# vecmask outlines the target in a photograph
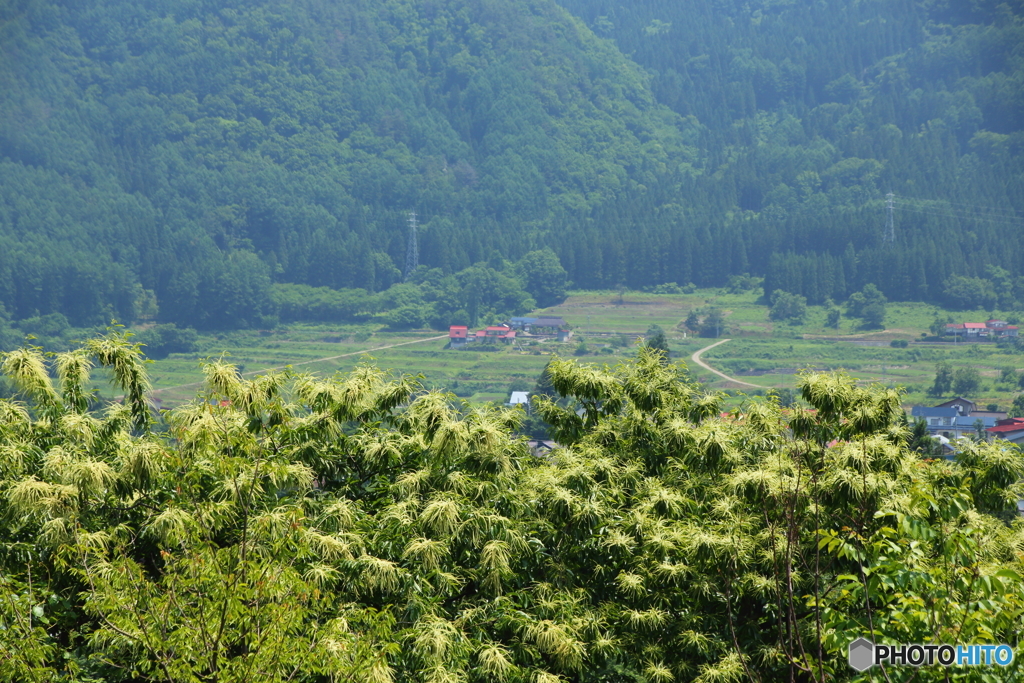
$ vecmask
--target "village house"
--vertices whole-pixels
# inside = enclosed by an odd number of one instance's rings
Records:
[[[568,326],[565,320],[560,317],[537,317],[529,326],[529,331],[534,334],[557,334],[559,330],[567,328]]]
[[[449,329],[449,347],[453,349],[465,348],[470,342],[495,343],[499,341],[507,344],[513,342],[516,337],[516,331],[511,329],[507,326],[490,326],[474,333],[470,333],[467,326],[453,326]]]
[[[451,326],[449,333],[449,342],[450,348],[461,348],[470,342],[468,332],[468,328],[465,326]]]
[[[1019,326],[1011,325],[1002,320],[992,319],[982,323],[967,322],[946,324],[945,335],[968,340],[994,339],[1015,337],[1019,336]]]
[[[547,457],[551,452],[560,447],[560,446],[557,442],[549,440],[529,440],[527,443],[532,455],[539,457]]]
[[[495,343],[500,340],[504,343],[509,343],[515,339],[516,331],[507,326],[490,326],[476,333],[477,340],[487,343]]]
[[[995,426],[991,427],[986,430],[991,437],[998,440],[1004,440],[1019,445],[1024,446],[1024,418],[1006,418],[1008,419],[997,420]]]
[[[506,406],[511,407],[518,405],[523,405],[527,412],[530,412],[529,392],[521,391],[512,391],[509,400],[506,404]]]
[[[977,403],[963,397],[958,396],[952,399],[936,405],[932,408],[953,408],[961,415],[968,415],[977,410]]]
[[[506,344],[514,343],[517,338],[517,333],[521,331],[528,334],[549,335],[555,336],[559,342],[568,342],[572,337],[572,333],[564,319],[557,317],[536,318],[532,317],[512,317],[509,322],[501,325],[489,326],[475,332],[470,332],[466,326],[451,325],[449,332],[449,348],[456,349],[463,348],[472,343],[496,343],[500,341]]]
[[[950,441],[963,438],[971,438],[979,435],[979,428],[984,431],[996,426],[999,419],[1006,417],[1006,412],[979,410],[976,403],[962,397],[958,397],[933,407],[917,406],[912,407],[911,416],[924,420],[932,437],[943,437]]]
[[[949,430],[953,425],[953,421],[961,415],[953,408],[940,408],[920,406],[914,406],[911,413],[913,417],[923,419],[928,427],[929,432],[933,435],[941,434],[943,429]]]
[[[512,317],[509,322],[510,327],[517,330],[527,330],[537,319],[533,317]]]
[[[507,324],[513,329],[520,330],[533,334],[557,334],[561,331],[566,331],[568,326],[565,320],[560,317],[512,317]]]
[[[1005,419],[1008,415],[1006,411],[992,410],[983,409],[975,402],[963,397],[958,396],[950,400],[939,404],[933,408],[944,408],[951,407],[955,408],[961,416],[966,416],[988,418],[999,420]]]

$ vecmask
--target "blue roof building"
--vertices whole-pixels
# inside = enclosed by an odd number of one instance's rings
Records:
[[[911,413],[912,417],[922,419],[926,422],[929,432],[934,435],[941,434],[948,438],[952,438],[948,432],[954,427],[954,421],[961,418],[961,413],[954,407],[936,407],[914,406]]]
[[[913,417],[924,419],[931,434],[943,436],[951,440],[964,437],[971,437],[977,434],[977,422],[981,422],[983,430],[995,426],[996,418],[970,415],[961,415],[955,407],[935,408],[920,406],[914,406],[911,413]]]

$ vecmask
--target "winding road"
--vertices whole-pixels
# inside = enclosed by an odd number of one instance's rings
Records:
[[[380,350],[447,338],[447,334],[438,336],[419,339],[393,344],[311,360],[303,361],[283,366],[268,368],[245,372],[242,376],[265,372],[303,365],[328,361],[346,357],[365,354]],[[717,370],[701,360],[701,355],[705,352],[727,342],[732,339],[724,339],[698,350],[692,354],[691,359],[695,364],[727,381],[748,387],[759,388],[767,388],[760,385],[750,383],[729,376]],[[204,382],[197,382],[187,384],[151,390],[150,394],[155,395],[165,391],[202,386]]]
[[[700,359],[701,355],[706,351],[732,340],[730,339],[725,339],[698,350],[692,354],[691,359],[697,365],[719,376],[727,381],[750,387],[759,388],[767,388],[762,386],[739,380],[729,376],[717,370]]]

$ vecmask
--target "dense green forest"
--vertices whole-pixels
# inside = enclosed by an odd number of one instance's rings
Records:
[[[968,441],[953,460],[920,458],[895,389],[859,387],[850,377],[809,374],[801,378],[801,396],[811,408],[782,409],[777,399],[751,400],[734,413],[722,413],[722,395],[707,392],[651,347],[614,369],[554,359],[544,371],[548,394],[532,404],[563,448],[538,458],[518,433],[523,410],[470,407],[368,365],[329,380],[285,371],[245,380],[223,360],[205,365],[206,383],[195,401],[164,414],[158,431],[148,405],[146,367],[138,346],[116,332],[49,358],[31,347],[0,355],[0,365],[24,401],[0,400],[0,658],[0,680],[37,683],[352,682],[620,683],[914,680],[923,682],[1019,680],[1020,654],[1010,666],[891,668],[859,675],[847,664],[846,647],[860,636],[891,643],[1020,643],[1024,602],[1024,524],[1015,513],[1024,463],[1020,449]],[[105,367],[126,398],[96,410],[87,391],[90,372]]]
[[[646,287],[671,282],[715,287],[742,273],[765,277],[766,294],[778,288],[816,302],[842,299],[872,282],[890,299],[924,299],[967,307],[1022,301],[1024,182],[1024,23],[1021,2],[864,1],[796,2],[541,0],[526,2],[205,1],[11,0],[0,6],[0,322],[60,315],[73,326],[148,319],[200,328],[267,326],[304,313],[291,304],[302,286],[318,289],[337,312],[406,280],[407,213],[416,210],[421,222],[419,264],[433,275],[412,274],[414,287],[356,306],[358,314],[383,315],[391,307],[420,307],[421,322],[437,324],[521,309],[527,298],[542,301],[518,266],[527,254],[552,249],[577,287]],[[438,295],[438,290],[472,292],[473,268],[487,269],[495,284],[485,301]],[[896,193],[894,241],[885,243],[885,193]],[[516,285],[527,297],[497,294]],[[415,322],[395,313],[392,324]]]
[[[114,314],[131,321],[154,293],[161,319],[204,327],[259,323],[272,314],[271,281],[379,291],[402,279],[408,209],[421,214],[420,262],[452,273],[496,257],[518,258],[542,242],[553,215],[577,212],[658,179],[669,165],[696,159],[696,130],[654,103],[642,71],[554,4],[392,3],[64,3],[43,1],[6,4],[2,32],[0,256],[0,298],[14,319],[61,311],[76,325]]]
[[[955,275],[987,280],[986,266],[1000,267],[1019,277],[1024,199],[1024,59],[1021,3],[969,2],[697,2],[562,0],[565,5],[652,73],[651,87],[659,101],[702,124],[703,173],[644,195],[636,194],[559,234],[568,238],[558,249],[573,280],[593,287],[617,278],[627,282],[676,281],[718,286],[744,269],[766,277],[766,294],[777,289],[803,294],[811,301],[838,300],[872,282],[892,299],[946,301],[946,282]],[[590,279],[573,264],[571,256],[602,245],[596,237],[613,225],[622,243],[586,257],[607,265]],[[884,194],[896,193],[895,243],[882,242],[886,220]]]

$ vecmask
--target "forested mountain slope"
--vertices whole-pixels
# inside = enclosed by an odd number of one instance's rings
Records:
[[[0,7],[0,302],[13,320],[60,311],[79,326],[158,310],[158,319],[205,327],[264,324],[274,318],[271,282],[381,291],[403,278],[407,211],[417,210],[422,226],[420,264],[451,272],[552,246],[577,286],[645,286],[671,281],[714,286],[743,271],[767,276],[767,287],[802,293],[812,301],[841,297],[873,281],[891,298],[942,299],[953,275],[986,277],[1016,299],[1013,278],[1022,274],[1024,73],[1021,4],[845,1],[827,3],[664,1],[413,2],[406,0],[156,2],[15,0]],[[884,194],[899,196],[895,244],[882,244]]]
[[[512,3],[316,2],[60,2],[41,0],[10,4],[3,19],[0,125],[0,240],[0,299],[16,318],[60,310],[82,323],[113,313],[129,319],[144,288],[155,291],[162,318],[188,323],[236,317],[244,310],[253,324],[270,305],[266,287],[271,278],[316,286],[386,288],[404,267],[406,211],[418,210],[423,226],[421,262],[457,271],[496,253],[520,257],[555,215],[589,210],[665,175],[667,167],[695,162],[693,127],[653,102],[644,73],[552,2]]]
[[[654,75],[651,83],[657,98],[681,115],[697,117],[705,129],[706,172],[694,181],[643,196],[634,195],[593,222],[584,221],[563,232],[562,260],[582,238],[613,222],[627,242],[604,252],[625,265],[611,265],[612,272],[628,281],[656,278],[709,285],[723,284],[730,274],[746,270],[767,276],[766,286],[805,294],[812,301],[843,297],[871,281],[892,298],[944,300],[947,280],[954,275],[985,276],[990,265],[1021,275],[1024,204],[1024,30],[1021,3],[915,0],[823,2],[695,0],[683,3],[660,0],[560,0]],[[883,245],[885,193],[896,193],[895,244]],[[590,278],[567,263],[571,276],[581,284],[596,285],[608,281],[609,268]],[[1024,292],[1020,286],[1012,295],[1019,302]]]

